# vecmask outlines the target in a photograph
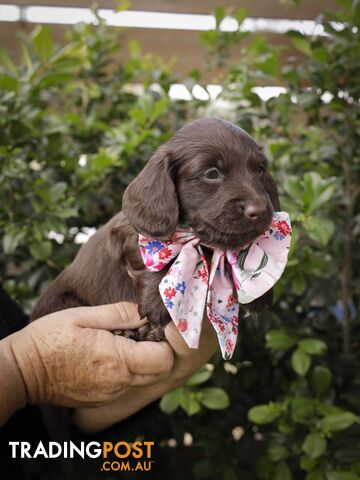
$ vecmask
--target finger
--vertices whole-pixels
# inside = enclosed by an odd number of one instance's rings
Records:
[[[157,384],[165,381],[169,376],[169,372],[163,372],[163,373],[144,375],[133,375],[131,379],[131,388],[139,386],[144,386]]]
[[[149,381],[151,382],[150,376],[168,375],[173,367],[174,359],[173,351],[167,342],[147,342],[149,341],[138,342],[122,337],[115,337],[114,339],[115,343],[118,347],[121,357],[125,363],[129,372],[135,376],[149,376]]]
[[[174,323],[170,322],[165,329],[165,335],[167,340],[173,349],[178,355],[182,355],[191,353],[195,349],[191,349],[187,344]]]
[[[170,322],[165,329],[165,336],[172,348],[179,357],[191,356],[193,358],[211,355],[216,349],[218,345],[217,337],[214,329],[208,318],[204,316],[202,324],[199,345],[197,349],[189,348],[182,336],[173,322]]]
[[[140,319],[137,306],[135,303],[127,302],[120,302],[112,304],[89,307],[84,307],[68,310],[70,318],[75,317],[75,323],[79,326],[87,328],[92,328],[108,330],[123,329],[136,329],[147,323],[147,319]]]

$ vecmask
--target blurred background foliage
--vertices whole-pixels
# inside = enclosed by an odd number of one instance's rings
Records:
[[[143,55],[135,41],[129,45],[129,61],[116,65],[112,55],[122,47],[121,30],[108,28],[98,17],[98,26],[79,24],[70,29],[62,45],[54,45],[50,27],[37,26],[30,36],[21,39],[22,61],[16,66],[4,50],[0,54],[0,268],[7,291],[28,311],[42,289],[74,258],[82,235],[103,224],[121,208],[122,191],[143,166],[154,150],[186,122],[203,115],[223,116],[244,128],[263,146],[280,191],[282,208],[290,212],[294,229],[290,260],[284,276],[277,286],[275,306],[258,318],[242,317],[239,342],[234,359],[224,363],[218,354],[183,387],[165,396],[148,421],[148,434],[168,451],[161,478],[184,479],[184,475],[210,479],[319,480],[360,480],[360,365],[359,288],[360,182],[359,143],[360,6],[357,0],[338,0],[339,13],[324,13],[319,20],[328,36],[304,36],[298,32],[287,32],[300,55],[280,61],[281,47],[269,45],[259,33],[243,46],[244,33],[240,30],[246,11],[230,12],[220,7],[216,10],[217,28],[200,35],[208,55],[208,70],[221,65],[227,73],[213,80],[224,88],[216,101],[174,100],[169,96],[170,85],[176,81],[170,65],[155,56]],[[257,92],[260,85],[282,85],[282,94],[263,101]],[[230,14],[238,21],[240,31],[226,34],[219,29],[222,19]],[[194,83],[202,84],[200,71],[191,71],[185,83],[191,95]],[[229,49],[238,47],[238,62],[229,63]]]

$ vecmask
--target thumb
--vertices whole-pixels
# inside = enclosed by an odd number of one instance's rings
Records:
[[[124,329],[136,329],[147,323],[147,319],[140,319],[137,304],[129,302],[119,302],[117,303],[98,306],[76,308],[72,310],[70,318],[74,320],[75,324],[84,328],[89,328],[109,330]]]
[[[172,369],[174,362],[174,352],[168,343],[164,341],[160,342],[156,342],[148,341],[138,342],[122,337],[116,337],[115,340],[120,356],[125,363],[128,370],[132,375],[131,383],[135,386],[140,385],[152,384],[168,376]]]

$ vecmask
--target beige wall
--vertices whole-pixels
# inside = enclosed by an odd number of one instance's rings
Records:
[[[289,18],[293,19],[302,18],[314,19],[324,9],[334,9],[334,0],[320,0],[312,1],[304,0],[303,4],[297,9],[287,8],[278,0],[236,0],[231,2],[224,0],[177,0],[132,0],[132,9],[159,11],[197,13],[210,13],[216,5],[231,5],[236,8],[244,5],[248,8],[250,16],[257,17],[280,18]],[[192,68],[202,68],[205,64],[205,50],[199,40],[199,32],[193,31],[181,31],[173,30],[132,28],[125,30],[124,35],[125,44],[132,38],[139,41],[144,51],[160,55],[166,59],[176,57],[175,72],[183,79]],[[17,37],[20,31],[30,32],[35,26],[24,22],[10,23],[0,22],[0,47],[5,48],[15,59],[19,52]],[[13,3],[19,5],[28,5],[33,4],[40,5],[89,6],[92,2],[81,0],[36,0],[32,1],[26,0],[21,0]],[[292,49],[290,42],[282,35],[266,33],[267,40],[273,44],[286,44],[283,56]],[[60,42],[64,32],[64,26],[52,25],[55,37]],[[99,7],[112,8],[115,3],[111,0],[98,0]],[[119,61],[126,57],[126,48],[119,56]],[[234,58],[238,57],[239,53],[238,46],[233,52]],[[211,81],[213,79],[209,77],[205,80]],[[244,45],[250,40],[245,40]],[[9,0],[5,3],[12,3]]]

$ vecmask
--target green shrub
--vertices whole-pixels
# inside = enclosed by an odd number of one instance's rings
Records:
[[[279,187],[283,209],[290,212],[294,229],[290,260],[284,276],[276,287],[276,305],[258,318],[242,318],[238,346],[232,362],[225,362],[216,354],[211,366],[198,372],[187,385],[163,398],[161,406],[170,416],[159,411],[151,418],[150,435],[159,441],[172,437],[181,443],[185,432],[191,432],[196,448],[202,452],[194,470],[198,478],[259,479],[353,480],[360,477],[360,354],[359,301],[360,167],[358,147],[359,130],[360,16],[358,1],[341,0],[339,14],[325,14],[322,21],[328,36],[304,36],[294,31],[287,34],[300,56],[284,58],[284,53],[258,34],[243,48],[241,31],[229,35],[216,29],[201,36],[209,52],[209,68],[219,63],[227,67],[221,99],[227,101],[229,109],[218,111],[217,102],[174,102],[168,97],[169,87],[174,80],[169,66],[156,58],[142,55],[136,43],[130,46],[130,60],[118,66],[112,57],[121,46],[121,36],[101,23],[98,27],[79,25],[69,31],[67,42],[61,47],[54,46],[49,28],[39,26],[23,44],[22,64],[15,67],[4,51],[0,76],[0,206],[1,269],[8,290],[27,310],[44,286],[71,261],[78,247],[73,238],[86,227],[98,227],[121,208],[121,193],[152,153],[182,123],[206,112],[236,121],[262,144]],[[254,88],[260,85],[283,85],[285,92],[263,102]],[[237,44],[240,60],[230,64],[229,48]],[[192,72],[188,84],[201,81],[201,72]],[[171,478],[183,478],[182,468],[177,463]],[[227,12],[220,7],[216,12],[218,27]],[[142,83],[142,94],[135,94],[130,84]],[[234,15],[240,25],[244,18],[244,10]],[[150,87],[154,81],[161,86],[156,92]],[[341,22],[340,30],[330,22]]]

